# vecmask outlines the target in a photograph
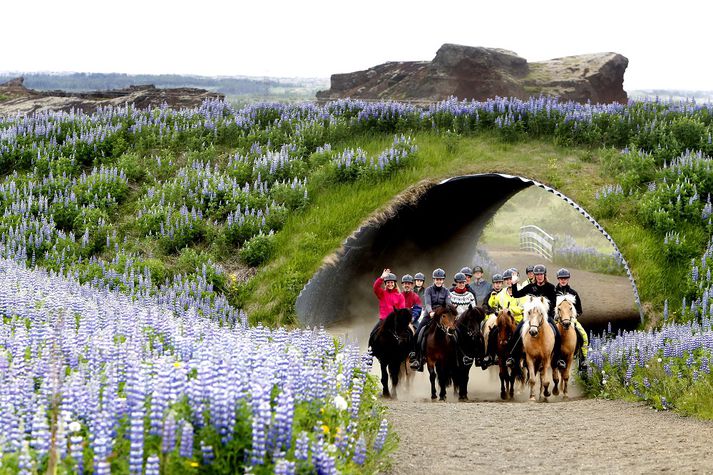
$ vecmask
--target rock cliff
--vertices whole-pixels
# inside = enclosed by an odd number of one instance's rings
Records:
[[[182,88],[160,89],[151,85],[133,86],[128,88],[103,91],[95,91],[83,93],[71,93],[64,91],[39,91],[26,88],[23,83],[23,78],[17,78],[0,85],[0,115],[11,115],[54,110],[68,111],[72,109],[92,113],[99,107],[114,106],[121,106],[127,103],[132,104],[137,108],[156,107],[166,104],[173,108],[190,108],[199,106],[205,99],[212,98],[224,99],[224,95],[201,89],[189,88]]]
[[[627,102],[627,95],[623,88],[624,74],[629,60],[618,53],[602,53],[571,56],[530,63],[513,52],[501,49],[445,44],[439,49],[433,61],[401,62],[388,62],[363,71],[332,75],[330,90],[317,92],[318,100],[328,100],[349,97],[357,99],[394,100],[421,102],[432,102],[455,96],[461,99],[483,100],[497,96],[507,96],[523,98],[540,95],[557,96],[564,100],[599,103]]]

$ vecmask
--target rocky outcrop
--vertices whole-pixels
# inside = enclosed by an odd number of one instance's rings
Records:
[[[317,92],[318,100],[329,100],[348,97],[357,99],[394,100],[418,102],[432,102],[455,96],[461,99],[483,100],[497,96],[525,98],[538,95],[557,96],[564,100],[599,103],[627,102],[627,95],[623,88],[624,73],[628,64],[628,59],[617,53],[603,53],[572,56],[531,63],[513,52],[501,49],[445,44],[440,48],[432,61],[404,62],[391,62],[376,66],[365,71],[332,75],[330,90]]]
[[[199,106],[205,99],[214,98],[223,99],[225,95],[201,89],[189,88],[173,88],[169,89],[157,88],[152,85],[132,86],[128,88],[103,91],[95,91],[83,93],[72,93],[64,91],[39,91],[26,88],[23,83],[23,78],[17,78],[0,85],[0,115],[12,115],[55,110],[63,111],[82,110],[86,113],[93,113],[98,107],[115,106],[122,106],[128,103],[138,108],[157,107],[167,104],[170,108],[193,108]]]

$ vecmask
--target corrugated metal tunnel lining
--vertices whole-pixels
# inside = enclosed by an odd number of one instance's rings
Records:
[[[420,270],[426,274],[428,286],[432,269],[441,267],[447,270],[449,279],[464,265],[470,265],[474,260],[477,243],[485,226],[501,206],[516,193],[530,186],[537,186],[556,195],[572,206],[607,238],[617,253],[618,248],[612,239],[591,216],[574,202],[556,190],[533,180],[509,175],[492,173],[455,177],[434,185],[409,204],[397,205],[392,216],[370,222],[359,229],[345,242],[342,250],[331,263],[322,266],[304,288],[296,302],[297,315],[301,323],[308,326],[329,325],[339,321],[364,318],[373,322],[376,305],[371,286],[384,267],[389,267],[399,275]],[[590,327],[604,328],[609,320],[615,328],[634,328],[644,319],[639,305],[638,292],[627,263],[623,262],[632,287],[631,302],[622,302],[622,306],[632,310],[608,316],[598,313],[594,302],[589,302],[591,307],[585,313]],[[549,280],[555,282],[554,273],[550,268]]]

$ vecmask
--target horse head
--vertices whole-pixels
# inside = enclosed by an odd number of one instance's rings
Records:
[[[524,305],[524,317],[529,326],[528,331],[532,337],[537,337],[543,324],[546,321],[549,308],[549,302],[543,297],[537,297],[529,296]]]
[[[411,330],[408,328],[411,321],[411,311],[405,308],[399,309],[394,308],[394,311],[389,314],[384,320],[378,333],[378,337],[385,333],[396,339],[399,344],[409,339],[411,335]]]
[[[437,327],[449,336],[455,335],[457,324],[457,317],[458,315],[457,308],[453,305],[443,307],[439,307],[435,312],[434,317]]]
[[[508,342],[515,330],[516,326],[515,320],[511,310],[509,308],[501,308],[498,313],[496,320],[496,326],[498,330],[498,338],[504,344]]]
[[[475,307],[471,304],[467,310],[457,317],[457,324],[460,329],[473,339],[480,331],[481,325],[485,317],[485,311],[480,307]]]
[[[559,322],[565,330],[568,330],[577,314],[575,306],[576,297],[570,294],[566,294],[562,295],[558,295],[556,299],[555,316],[555,321]]]

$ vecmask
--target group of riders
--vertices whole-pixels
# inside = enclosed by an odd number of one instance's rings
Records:
[[[563,267],[557,271],[557,286],[547,281],[547,269],[543,264],[526,266],[527,280],[520,282],[517,268],[509,268],[502,272],[494,274],[490,283],[483,279],[483,269],[479,266],[462,268],[454,277],[451,288],[445,286],[446,272],[439,267],[432,272],[433,284],[425,288],[425,275],[421,273],[403,275],[401,279],[403,291],[398,288],[396,275],[386,268],[373,284],[373,290],[379,300],[380,321],[384,319],[395,309],[411,309],[416,337],[413,350],[409,356],[411,368],[422,372],[425,360],[424,335],[427,327],[439,307],[455,306],[459,315],[474,306],[481,306],[488,317],[483,322],[484,331],[488,322],[492,322],[499,311],[508,308],[518,324],[514,335],[520,335],[523,324],[523,304],[528,296],[543,297],[549,301],[548,321],[555,335],[555,345],[553,359],[558,368],[565,368],[565,362],[559,354],[560,336],[555,320],[555,303],[558,295],[572,295],[575,299],[575,308],[578,316],[583,315],[580,296],[569,284],[571,273]],[[497,332],[485,332],[487,353],[479,363],[483,370],[496,363],[497,357],[495,353]],[[588,336],[580,322],[574,319],[574,324],[580,344],[579,371],[585,371],[588,346]],[[509,356],[505,364],[511,368],[522,359],[522,339],[514,337],[509,345]]]

